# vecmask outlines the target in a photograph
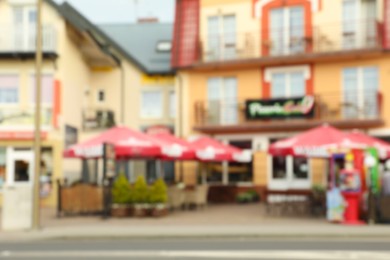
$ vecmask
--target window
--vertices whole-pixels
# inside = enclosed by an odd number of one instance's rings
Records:
[[[149,90],[147,91],[143,91],[141,95],[141,117],[148,118],[162,118],[163,102],[162,92],[159,90]]]
[[[252,183],[253,181],[253,159],[251,162],[247,163],[229,162],[228,167],[229,174],[228,177],[229,183],[241,183],[245,182],[248,183]],[[229,144],[244,150],[248,150],[251,151],[252,149],[252,141],[250,140],[241,140],[239,141],[230,141]]]
[[[97,91],[97,100],[99,103],[103,103],[105,100],[105,91],[101,89]]]
[[[308,179],[308,172],[309,170],[308,161],[306,158],[302,158],[296,157],[297,158],[293,158],[293,175],[295,179]]]
[[[35,49],[36,41],[36,25],[35,27],[36,19],[36,8],[33,6],[13,6],[13,12],[14,32],[15,30],[14,39],[14,45],[17,50],[30,51]]]
[[[342,45],[344,49],[348,49],[368,47],[372,47],[377,44],[376,13],[376,0],[343,0],[342,17]]]
[[[230,77],[228,78],[209,78],[208,83],[208,113],[211,118],[211,123],[222,124],[234,124],[238,122],[238,113],[237,90],[237,79],[234,77]]]
[[[19,99],[19,81],[18,76],[14,75],[0,75],[0,104],[14,104],[18,103]]]
[[[286,179],[287,175],[287,162],[286,157],[279,156],[275,156],[273,157],[272,158],[272,175],[273,179]]]
[[[160,41],[159,43],[158,41],[156,48],[157,52],[170,52],[172,48],[172,43],[169,41]]]
[[[271,158],[270,180],[269,184],[271,189],[309,189],[311,186],[310,167],[309,160],[305,158],[288,156],[275,156]],[[278,140],[271,139],[271,143],[272,143]]]
[[[344,99],[343,106],[343,114],[345,118],[374,118],[378,116],[378,100],[379,78],[379,72],[377,67],[358,67],[356,68],[345,68],[343,71],[343,95]]]
[[[54,96],[54,80],[52,75],[43,75],[41,81],[41,100],[42,104],[48,105],[52,105]],[[30,79],[31,90],[30,91],[31,103],[35,104],[36,83],[36,78],[34,74]]]
[[[0,147],[0,191],[3,188],[4,184],[6,181],[6,171],[7,167],[6,162],[6,148],[4,147]]]
[[[271,55],[279,55],[296,53],[303,52],[305,48],[305,34],[304,30],[305,26],[304,21],[304,8],[301,6],[294,6],[296,7],[278,8],[272,9],[270,13],[271,51]]]
[[[207,27],[208,32],[207,37],[208,47],[207,60],[216,60],[231,59],[235,58],[236,52],[236,19],[235,15],[225,15],[223,16],[211,16],[208,18]]]
[[[175,91],[170,91],[169,94],[169,112],[170,118],[176,118],[176,96]]]
[[[306,82],[303,71],[293,71],[289,72],[278,72],[272,73],[271,80],[271,98],[278,98],[295,97],[304,96],[306,92]]]

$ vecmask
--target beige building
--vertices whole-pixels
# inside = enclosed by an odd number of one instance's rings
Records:
[[[97,26],[89,21],[67,3],[60,5],[48,0],[43,4],[43,54],[44,60],[42,84],[42,130],[41,135],[43,139],[41,183],[42,206],[52,206],[56,204],[56,180],[65,177],[75,180],[81,178],[81,162],[77,160],[66,160],[61,156],[64,148],[115,125],[124,125],[141,130],[146,130],[152,126],[174,128],[175,106],[174,75],[170,67],[171,25],[148,20],[135,24],[107,25]],[[36,9],[34,0],[0,0],[0,91],[0,206],[1,204],[1,190],[4,185],[31,185],[33,173],[33,139],[35,51],[35,27]],[[84,163],[84,170],[92,167],[91,163]],[[126,164],[125,169],[138,168],[133,165]]]

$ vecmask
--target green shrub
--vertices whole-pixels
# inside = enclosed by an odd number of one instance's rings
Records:
[[[158,179],[153,185],[150,190],[150,194],[149,199],[150,203],[154,204],[165,203],[167,202],[167,188],[165,183],[162,179]]]
[[[124,174],[120,174],[113,184],[112,191],[113,203],[118,204],[126,204],[131,203],[132,198],[130,188],[130,186],[127,179]]]
[[[244,203],[251,202],[252,198],[252,196],[246,192],[242,192],[238,194],[237,193],[236,200],[239,203]]]
[[[142,204],[150,202],[149,201],[149,188],[143,176],[138,176],[135,183],[134,184],[133,189],[133,193],[134,203]]]
[[[259,201],[259,197],[258,193],[254,190],[250,190],[246,192],[247,194],[251,196],[251,201]]]

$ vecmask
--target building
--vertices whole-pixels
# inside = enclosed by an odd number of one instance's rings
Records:
[[[42,206],[52,206],[56,204],[56,180],[66,177],[73,181],[79,179],[82,167],[88,174],[87,168],[98,166],[93,162],[63,159],[62,154],[64,148],[115,125],[124,125],[142,130],[162,128],[174,129],[175,111],[174,74],[170,66],[170,56],[172,25],[158,23],[154,20],[144,19],[135,24],[99,25],[93,24],[66,2],[60,5],[50,0],[45,0],[43,6],[43,34],[42,119],[42,130],[41,135],[43,139],[41,185]],[[2,0],[0,4],[0,98],[0,206],[2,197],[1,188],[5,185],[32,185],[33,163],[33,135],[35,67],[35,24],[36,12],[35,1],[25,0]],[[144,173],[146,167],[135,164],[132,167]],[[126,162],[122,164],[127,170],[130,164]]]
[[[239,189],[308,190],[315,184],[326,183],[327,169],[326,161],[299,158],[271,157],[266,152],[270,143],[322,124],[327,123],[345,130],[360,129],[384,139],[390,138],[390,105],[389,98],[390,67],[388,50],[390,42],[390,0],[342,0],[338,1],[308,0],[177,0],[172,57],[172,65],[177,71],[177,91],[181,115],[177,123],[177,130],[184,136],[195,134],[208,134],[228,143],[254,151],[253,163],[249,165],[213,165],[209,179],[214,184],[211,188],[229,191],[229,198],[214,198],[218,200],[231,200]],[[186,183],[196,183],[196,171],[194,165],[187,163]]]

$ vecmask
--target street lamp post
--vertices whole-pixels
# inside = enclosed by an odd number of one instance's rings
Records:
[[[41,94],[41,85],[42,63],[42,0],[37,0],[36,30],[36,84],[35,95],[35,118],[34,151],[34,163],[33,192],[32,225],[32,229],[36,230],[40,228],[40,182],[41,160]]]

